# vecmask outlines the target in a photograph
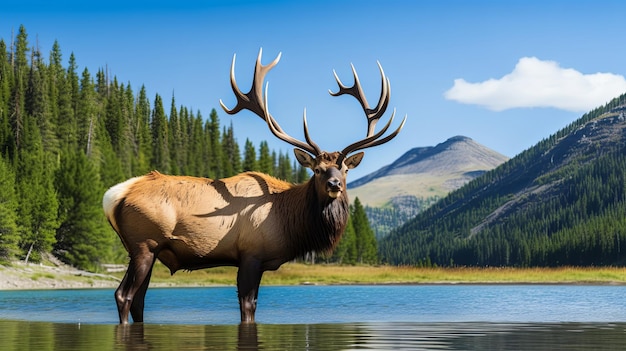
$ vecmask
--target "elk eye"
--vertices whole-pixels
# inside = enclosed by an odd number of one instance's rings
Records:
[[[314,173],[315,171],[315,174],[319,175],[321,171],[320,170],[319,168],[315,168]]]

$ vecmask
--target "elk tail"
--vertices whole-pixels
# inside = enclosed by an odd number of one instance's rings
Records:
[[[116,219],[116,209],[122,200],[126,197],[128,190],[132,184],[136,182],[140,177],[135,177],[123,182],[113,186],[106,191],[103,197],[103,206],[104,212],[108,220],[115,231],[119,234],[119,230]]]

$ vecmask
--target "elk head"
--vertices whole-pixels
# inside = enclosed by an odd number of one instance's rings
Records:
[[[296,147],[294,151],[296,158],[301,165],[310,169],[314,172],[314,181],[318,192],[324,193],[331,199],[335,199],[345,192],[347,171],[358,166],[364,156],[363,152],[353,153],[359,150],[383,144],[391,140],[400,132],[406,120],[406,115],[397,130],[385,137],[381,138],[389,128],[395,116],[395,109],[387,124],[375,134],[375,125],[385,112],[390,98],[390,85],[379,62],[378,64],[382,80],[381,94],[378,103],[374,109],[370,108],[362,90],[355,68],[351,65],[354,79],[353,87],[348,87],[343,84],[335,72],[333,72],[340,89],[335,93],[328,91],[333,97],[345,94],[354,96],[360,103],[366,115],[368,126],[366,137],[359,141],[352,143],[341,151],[331,152],[322,151],[309,135],[305,108],[303,118],[305,143],[286,134],[269,112],[267,104],[267,85],[264,93],[262,84],[268,71],[272,69],[280,60],[281,53],[269,64],[261,65],[262,49],[260,49],[256,63],[251,90],[244,94],[237,86],[235,78],[235,55],[232,62],[230,77],[231,85],[238,102],[234,108],[228,109],[220,99],[221,107],[229,114],[235,114],[244,109],[251,111],[263,119],[267,124],[271,132],[278,138]]]

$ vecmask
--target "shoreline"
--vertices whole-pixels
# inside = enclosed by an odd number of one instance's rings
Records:
[[[626,268],[602,267],[522,268],[418,268],[379,266],[347,266],[309,265],[294,263],[287,263],[279,271],[265,273],[261,286],[327,285],[590,285],[613,286],[626,285]],[[49,264],[14,262],[9,266],[0,264],[0,290],[98,289],[118,288],[123,273],[111,274],[103,274],[84,271],[56,262],[49,262]],[[150,284],[150,288],[236,286],[236,268],[230,267],[226,269],[214,271],[210,269],[187,273],[181,272],[171,277],[164,267],[155,266],[155,273]]]
[[[52,266],[36,263],[25,264],[21,262],[13,262],[10,266],[0,265],[0,290],[36,290],[59,289],[100,288],[118,287],[119,283],[119,279],[113,276],[104,274],[93,273],[72,268],[68,266]]]

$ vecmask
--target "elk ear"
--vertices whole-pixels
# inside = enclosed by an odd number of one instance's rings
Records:
[[[346,158],[344,162],[346,166],[348,169],[352,169],[358,166],[362,160],[363,156],[364,156],[364,152],[359,152],[359,153],[349,156],[351,157]]]
[[[312,169],[315,167],[315,158],[305,151],[301,150],[302,149],[295,148],[294,151],[295,156],[299,163],[304,167],[306,167]]]

